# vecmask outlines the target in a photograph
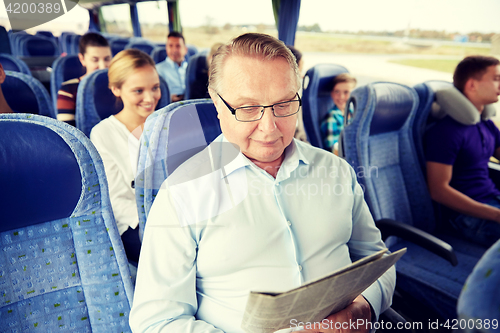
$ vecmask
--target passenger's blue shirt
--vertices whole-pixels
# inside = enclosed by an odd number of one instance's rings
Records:
[[[184,94],[185,90],[185,77],[187,66],[187,62],[183,61],[180,66],[174,62],[167,56],[165,60],[157,64],[156,67],[159,75],[165,79],[171,95],[180,95]]]
[[[134,332],[158,332],[163,328],[169,332],[242,332],[240,327],[249,291],[285,291],[326,275],[349,264],[353,261],[385,248],[365,201],[354,171],[345,161],[330,153],[295,140],[285,149],[285,157],[275,179],[234,148],[228,150],[225,138],[221,134],[209,147],[180,166],[163,184],[148,216],[142,247],[130,323]],[[377,315],[390,305],[395,284],[395,270],[392,268],[363,293]]]
[[[500,194],[500,192],[495,185],[489,176],[488,163],[490,158],[494,153],[496,148],[500,147],[500,132],[491,120],[482,121],[474,125],[463,125],[448,116],[438,121],[425,135],[426,153],[426,160],[454,166],[453,168],[452,178],[450,182],[450,186],[473,199],[477,201],[485,203]]]

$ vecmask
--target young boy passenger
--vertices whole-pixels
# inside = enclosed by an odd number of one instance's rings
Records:
[[[75,126],[76,95],[77,94],[78,86],[83,77],[99,69],[103,69],[108,68],[112,57],[111,50],[107,41],[103,36],[97,33],[88,33],[80,38],[79,45],[79,52],[78,56],[81,63],[85,69],[85,73],[80,77],[66,81],[62,85],[58,93],[57,104],[57,119],[65,122],[71,125]]]

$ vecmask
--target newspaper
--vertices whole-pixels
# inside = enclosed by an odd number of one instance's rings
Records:
[[[383,274],[406,252],[406,247],[393,253],[383,256],[389,250],[385,249],[357,261],[324,277],[318,279],[299,287],[282,293],[264,292],[250,292],[241,326],[244,331],[250,333],[270,333],[285,328],[290,328],[290,322],[320,322],[329,315],[345,308],[359,295]]]

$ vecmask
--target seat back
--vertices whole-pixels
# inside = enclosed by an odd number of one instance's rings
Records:
[[[4,82],[2,85],[2,90],[8,105],[9,105],[12,110],[19,113],[28,113],[37,114],[53,118],[56,118],[56,114],[52,105],[52,103],[47,91],[43,85],[36,79],[29,75],[17,72],[6,71],[6,77]]]
[[[368,84],[353,91],[349,102],[354,104],[354,116],[350,124],[344,128],[343,143],[345,158],[354,168],[358,176],[358,180],[365,188],[365,198],[375,220],[388,218],[403,222],[429,232],[436,226],[430,196],[427,189],[425,180],[419,166],[413,140],[413,124],[416,111],[418,107],[418,96],[414,89],[400,84],[380,82]]]
[[[25,62],[18,58],[14,56],[7,54],[1,53],[0,56],[0,62],[2,65],[4,70],[7,71],[13,71],[22,73],[27,75],[32,76],[32,74],[28,66]]]
[[[50,82],[51,86],[51,92],[53,105],[55,110],[57,110],[57,98],[58,92],[64,82],[68,80],[76,78],[81,76],[86,72],[80,61],[77,55],[68,55],[66,56],[57,58],[54,62],[52,66],[51,78]]]
[[[154,200],[164,180],[181,164],[189,158],[202,150],[216,138],[221,132],[220,126],[215,107],[210,99],[200,99],[198,100],[191,100],[174,103],[156,112],[147,119],[141,139],[139,155],[138,170],[135,183],[136,202],[138,206],[140,234],[141,240],[144,231],[146,220]]]
[[[186,45],[187,51],[185,58],[186,61],[189,61],[190,57],[191,57],[198,53],[198,50],[196,46],[189,44]]]
[[[123,50],[124,50],[126,46],[129,42],[129,39],[127,38],[111,38],[108,40],[112,53],[113,57],[118,53]]]
[[[333,101],[330,94],[333,87],[333,79],[338,75],[349,71],[343,66],[332,64],[318,64],[311,68],[307,71],[303,81],[303,90],[302,103],[303,119],[305,130],[309,141],[314,147],[324,148],[320,129],[321,123],[327,113],[333,106]]]
[[[165,47],[161,47],[157,46],[151,51],[151,56],[157,65],[160,62],[164,61],[166,58],[166,51]]]
[[[58,45],[54,39],[44,37],[34,36],[29,36],[21,40],[20,48],[21,52],[20,56],[59,56],[59,50]]]
[[[140,50],[150,55],[156,46],[150,42],[143,40],[131,40],[125,47],[125,49],[131,49],[131,48]]]
[[[0,53],[7,54],[13,54],[11,47],[10,39],[5,27],[1,26],[0,27]]]
[[[432,124],[434,120],[430,115],[431,113],[432,105],[436,99],[435,93],[440,90],[453,87],[453,83],[445,81],[433,80],[415,85],[414,88],[419,97],[419,106],[415,115],[414,128],[413,135],[417,154],[422,171],[426,174],[426,163],[424,151],[424,135],[426,131]]]
[[[0,261],[0,331],[82,331],[90,332],[105,331],[130,332],[128,316],[132,302],[133,289],[125,253],[111,209],[103,164],[95,148],[85,136],[73,127],[50,118],[27,114],[2,114],[0,119],[0,181],[2,188],[0,195],[0,206],[4,223],[0,223],[1,254]]]
[[[80,38],[83,36],[75,34],[73,35],[71,35],[70,42],[70,46],[67,52],[69,54],[73,55],[77,55],[79,52],[79,44]]]
[[[500,239],[490,248],[485,253],[478,262],[469,276],[466,281],[458,300],[457,310],[459,321],[481,323],[483,328],[480,332],[499,332],[497,321],[495,330],[492,321],[494,319],[499,320],[500,316],[500,269]],[[479,330],[472,329],[474,325],[470,325],[462,332],[479,332]],[[484,326],[487,321],[489,325]]]
[[[108,69],[102,69],[85,76],[80,83],[78,87],[75,116],[76,127],[88,136],[94,126],[102,120],[117,113],[123,109],[123,104],[116,98],[108,87]],[[157,105],[157,110],[169,104],[170,102],[170,96],[166,82],[160,76],[160,87],[162,96]]]
[[[60,36],[59,37],[59,45],[61,52],[64,52],[68,54],[71,54],[71,50],[72,38],[75,34],[72,32],[62,32]]]
[[[190,57],[186,71],[186,82],[185,99],[190,99],[209,98],[208,89],[208,66],[205,53],[199,53]]]

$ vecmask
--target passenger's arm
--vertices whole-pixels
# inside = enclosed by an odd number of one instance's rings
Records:
[[[108,186],[110,201],[115,219],[120,235],[124,233],[128,229],[130,225],[137,225],[139,219],[135,197],[130,187],[133,179],[126,179],[115,157],[116,155],[110,153],[110,149],[118,149],[113,144],[114,141],[109,141],[109,137],[101,135],[101,133],[92,131],[90,137],[92,142],[98,151],[103,163],[105,170]]]
[[[143,332],[202,333],[224,333],[209,323],[194,318],[198,307],[196,285],[196,266],[197,244],[190,226],[180,226],[168,189],[164,188],[163,184],[149,214],[142,244],[133,304],[130,315],[130,325],[134,333]]]
[[[75,127],[75,113],[76,105],[74,95],[62,89],[58,91],[57,100],[57,120],[65,122]]]
[[[427,180],[428,186],[432,199],[460,213],[484,219],[500,222],[500,209],[488,205],[477,201],[462,193],[450,186],[449,184],[452,177],[453,167],[454,166],[430,161],[427,164]],[[498,149],[494,152],[497,153]]]

